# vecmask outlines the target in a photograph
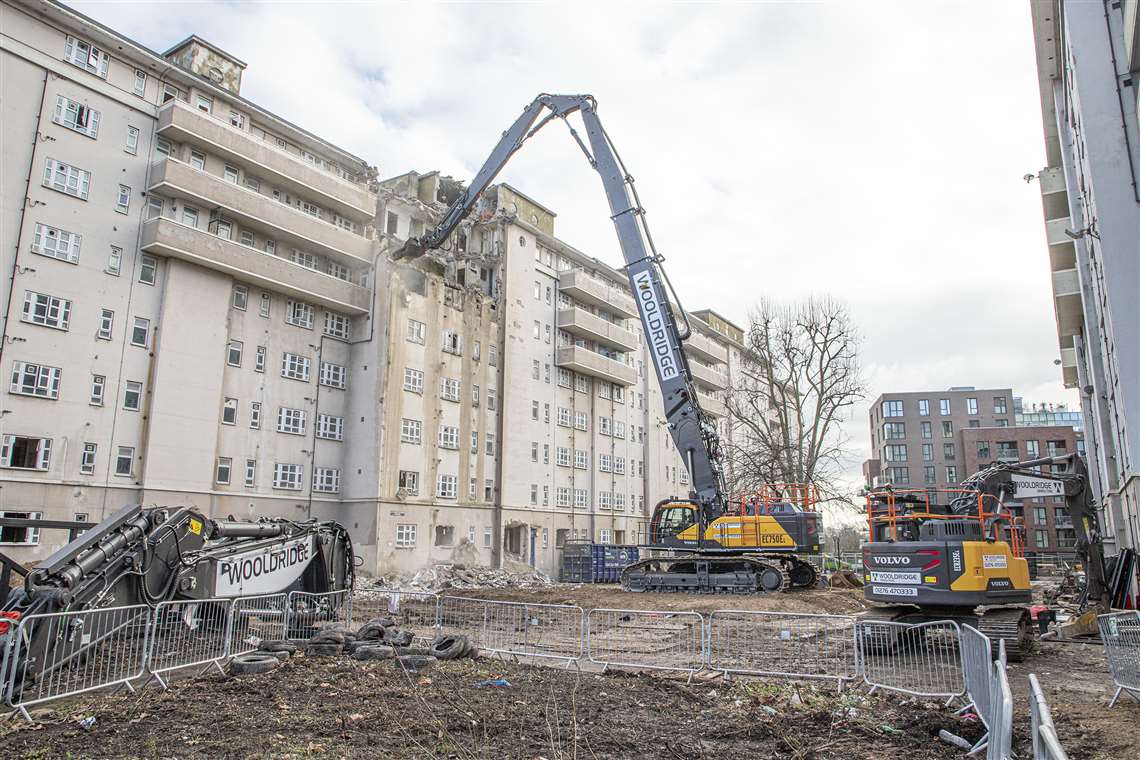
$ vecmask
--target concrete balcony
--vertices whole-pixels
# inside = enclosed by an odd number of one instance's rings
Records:
[[[700,386],[716,391],[721,391],[727,389],[728,385],[726,375],[723,373],[696,362],[689,362],[691,373],[694,381]]]
[[[570,369],[576,372],[627,386],[633,385],[636,380],[636,370],[632,367],[584,348],[576,346],[558,348],[556,356],[556,365]]]
[[[582,308],[572,307],[559,310],[557,314],[557,324],[558,328],[580,337],[623,351],[634,351],[638,346],[636,334],[590,313]]]
[[[1083,313],[1079,280],[1076,268],[1052,272],[1052,283],[1059,336],[1075,335],[1080,333],[1083,322]]]
[[[141,250],[152,254],[181,259],[231,276],[243,282],[285,294],[338,311],[351,314],[365,314],[369,311],[370,293],[368,289],[298,265],[284,258],[216,236],[204,230],[183,225],[163,217],[145,221],[142,230]]]
[[[603,308],[625,318],[638,316],[632,299],[628,293],[606,285],[591,277],[582,270],[566,270],[559,275],[559,290],[569,296],[584,303]]]
[[[729,355],[727,349],[701,333],[693,331],[689,338],[683,342],[685,350],[690,354],[708,362],[726,364]]]
[[[1047,244],[1051,246],[1056,245],[1069,244],[1073,244],[1073,239],[1066,234],[1065,229],[1072,229],[1072,221],[1070,217],[1066,216],[1061,218],[1047,219],[1045,223],[1046,229]]]
[[[358,264],[371,264],[373,241],[355,234],[249,189],[170,158],[165,158],[152,165],[150,191],[170,197],[183,198],[207,212],[218,210],[240,224],[261,231],[282,245],[341,259],[348,257]]]
[[[698,402],[703,410],[711,416],[718,418],[722,418],[727,416],[727,408],[725,403],[714,397],[708,394],[698,392],[697,396]]]
[[[1042,170],[1039,174],[1040,191],[1044,195],[1066,191],[1066,183],[1063,167],[1050,167]]]
[[[376,208],[376,199],[364,185],[357,185],[323,170],[256,137],[250,132],[235,127],[175,98],[159,109],[158,133],[168,139],[191,145],[250,169],[252,174],[270,181],[275,185],[362,224],[372,221]]]

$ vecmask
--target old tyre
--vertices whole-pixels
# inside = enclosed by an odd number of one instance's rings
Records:
[[[361,640],[370,640],[377,641],[381,640],[387,627],[377,624],[376,621],[370,621],[362,626],[356,633],[357,638]]]
[[[344,644],[347,639],[346,631],[337,629],[322,629],[312,636],[309,640],[310,644],[325,643]]]
[[[438,661],[434,656],[412,655],[403,655],[395,658],[395,666],[398,668],[410,673],[417,673],[429,669]]]
[[[372,644],[374,645],[364,645],[356,647],[352,654],[354,659],[363,660],[381,660],[392,659],[396,656],[395,651],[391,646]]]
[[[279,666],[280,662],[273,653],[248,653],[234,657],[229,664],[229,670],[234,675],[257,674],[268,672]]]
[[[279,652],[284,652],[288,654],[295,654],[299,647],[295,642],[284,640],[262,640],[258,647],[259,651],[268,653]]]
[[[311,643],[305,649],[306,656],[334,656],[343,653],[343,645],[332,643]]]
[[[435,638],[430,647],[430,654],[440,660],[454,660],[465,656],[469,648],[469,641],[465,635],[442,635]]]
[[[408,646],[412,643],[414,636],[411,631],[401,630],[394,628],[385,629],[383,637],[383,642],[393,646]]]
[[[283,662],[290,658],[291,654],[286,651],[274,651],[266,653],[276,658],[279,662]]]

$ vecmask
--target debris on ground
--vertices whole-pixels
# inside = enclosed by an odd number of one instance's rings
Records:
[[[540,570],[516,563],[510,568],[499,569],[473,566],[461,563],[438,563],[425,568],[411,576],[401,575],[384,576],[377,580],[377,588],[411,591],[440,591],[448,589],[493,588],[529,588],[551,586],[555,582]]]
[[[841,569],[832,572],[828,577],[828,585],[832,588],[861,588],[864,584],[863,580],[858,574],[849,570]]]

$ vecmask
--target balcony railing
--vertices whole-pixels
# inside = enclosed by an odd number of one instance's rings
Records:
[[[287,259],[214,235],[204,230],[183,225],[162,216],[143,222],[141,246],[143,251],[186,261],[229,275],[242,282],[289,295],[345,313],[368,313],[371,295],[369,289],[293,263]]]
[[[557,349],[556,360],[557,366],[567,368],[577,372],[628,386],[633,384],[636,380],[636,370],[630,366],[579,346],[569,346]]]
[[[597,280],[580,270],[566,270],[559,275],[559,290],[569,296],[579,301],[611,311],[620,316],[629,317],[637,316],[633,300],[628,294]]]
[[[557,328],[575,335],[624,351],[635,351],[638,345],[636,335],[631,331],[603,319],[579,307],[571,307],[557,311]]]
[[[725,374],[700,363],[694,361],[690,361],[689,366],[694,380],[698,385],[710,388],[715,391],[725,390],[728,386],[727,378]]]

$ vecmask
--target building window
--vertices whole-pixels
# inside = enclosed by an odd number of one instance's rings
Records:
[[[304,382],[308,382],[310,375],[310,358],[286,352],[283,355],[281,376],[290,379],[298,380]]]
[[[304,252],[294,249],[292,256],[292,262],[301,266],[315,271],[319,270],[319,259],[315,254]]]
[[[39,544],[40,536],[40,529],[33,527],[5,527],[0,528],[0,545],[22,545],[33,546]],[[28,512],[0,511],[0,517],[4,518],[34,520],[42,519],[42,512]]]
[[[60,368],[15,361],[13,367],[10,389],[11,394],[25,395],[54,400],[58,399],[61,373]]]
[[[325,467],[317,467],[314,469],[313,482],[313,490],[317,492],[328,493],[339,493],[340,489],[340,472],[339,468]]]
[[[123,409],[131,411],[139,411],[141,407],[141,401],[143,385],[142,382],[134,381],[126,381],[125,385],[123,401]]]
[[[271,295],[266,292],[262,292],[261,294],[259,310],[259,315],[262,317],[269,318],[271,311]]]
[[[303,435],[305,431],[306,415],[304,410],[285,407],[280,407],[277,426],[277,431],[283,433],[297,435]]]
[[[111,340],[112,336],[114,311],[104,308],[100,311],[100,321],[96,336],[98,339]]]
[[[929,416],[929,399],[919,399],[918,404],[919,416]]]
[[[251,402],[250,419],[250,429],[260,429],[260,419],[262,406],[261,402],[253,401],[255,402]]]
[[[30,250],[34,253],[74,264],[78,263],[79,259],[82,237],[74,233],[57,228],[38,223],[36,223]]]
[[[254,365],[255,372],[265,372],[267,349],[265,346],[257,346],[255,354],[255,367]],[[240,360],[240,354],[239,356],[239,362]]]
[[[158,154],[169,156],[173,149],[172,144],[166,139],[161,137],[157,137],[155,143],[155,152]]]
[[[68,329],[71,310],[71,301],[40,293],[26,291],[23,304],[21,321],[66,331]]]
[[[1027,457],[1031,460],[1039,458],[1040,454],[1039,441],[1035,440],[1028,440],[1025,442],[1026,446]]]
[[[936,467],[933,465],[926,465],[924,468],[924,484],[934,484],[937,482],[936,471]]]
[[[440,474],[437,477],[437,488],[436,495],[440,498],[447,498],[452,499],[457,498],[457,477],[454,475]]]
[[[98,129],[100,118],[100,112],[60,95],[57,99],[52,119],[55,123],[93,139],[97,138]]]
[[[130,345],[147,348],[149,342],[149,319],[138,317],[134,317],[131,333]]]
[[[348,340],[350,336],[350,318],[345,315],[329,311],[325,313],[325,320],[324,333],[331,337],[343,340]]]
[[[321,362],[320,366],[319,381],[321,385],[328,387],[339,389],[346,389],[347,368],[345,366],[326,362]]]
[[[239,184],[240,180],[239,171],[236,167],[228,164],[224,164],[223,171],[223,179],[234,184]]]
[[[147,74],[141,70],[135,68],[134,75],[133,93],[142,98],[145,94],[145,87],[147,78]]]
[[[52,444],[52,439],[4,434],[0,446],[0,467],[19,469],[24,469],[45,471],[49,469]]]
[[[1000,419],[995,419],[995,427],[1008,427],[1009,423],[1008,419],[1002,418],[998,418]]]
[[[940,414],[943,416],[947,416],[951,414],[951,408],[949,399],[940,399],[939,402]]]
[[[909,469],[906,467],[887,467],[885,470],[888,481],[895,485],[902,485],[909,484],[910,480],[909,475]]]
[[[416,546],[417,534],[417,526],[414,524],[400,524],[396,525],[395,544],[396,547],[410,548]],[[392,217],[390,211],[388,216]]]
[[[108,72],[110,58],[108,54],[95,46],[71,36],[67,36],[64,54],[64,60],[101,78],[106,79]]]
[[[120,275],[122,256],[122,248],[115,246],[111,246],[107,265],[105,271],[109,274],[116,276]]]
[[[460,380],[449,378],[441,378],[440,383],[440,397],[445,400],[456,402],[460,401]]]
[[[232,463],[232,458],[228,457],[218,457],[216,465],[216,476],[215,480],[217,484],[229,484],[231,475]]]
[[[407,333],[406,337],[407,341],[420,344],[425,344],[426,328],[425,323],[412,319],[408,319],[407,324]]]
[[[905,423],[883,423],[883,436],[885,440],[901,439],[905,438]]]
[[[462,336],[453,331],[445,330],[442,334],[442,351],[456,355],[462,355]]]
[[[977,458],[981,463],[989,460],[991,456],[989,442],[979,440],[977,443]]]
[[[497,388],[487,388],[487,403],[486,408],[490,411],[495,411],[497,408]]]
[[[580,509],[587,509],[589,506],[589,491],[586,489],[576,489],[574,491],[574,507]]]
[[[319,414],[318,418],[317,437],[325,439],[339,441],[343,440],[343,417],[325,414]]]
[[[409,368],[405,368],[404,375],[404,390],[419,394],[423,394],[424,380],[424,374],[422,370]]]
[[[1002,396],[993,397],[993,408],[994,414],[1007,414],[1007,406],[1006,397]]]
[[[580,469],[584,470],[588,468],[589,459],[588,452],[584,450],[575,449],[574,454],[574,465],[575,469]]]
[[[159,218],[163,215],[165,202],[162,197],[152,193],[148,198],[146,217],[147,220]],[[193,217],[195,225],[197,220],[196,210]]]
[[[496,444],[495,434],[491,433],[486,433],[485,450],[485,454],[488,456],[495,456]]]
[[[238,399],[234,398],[225,398],[222,411],[222,419],[221,421],[223,425],[235,425],[237,420]]]
[[[438,435],[438,442],[440,447],[445,449],[458,450],[459,432],[458,427],[450,426],[441,426]]]
[[[274,468],[273,488],[289,490],[301,490],[303,482],[303,465],[295,464],[275,463]]]
[[[157,259],[149,255],[143,254],[140,258],[140,267],[139,282],[143,284],[152,285],[156,284],[157,266]]]
[[[129,477],[133,477],[134,451],[133,447],[118,446],[116,455],[115,472],[115,476]]]
[[[398,228],[398,215],[391,211],[387,211],[385,222],[385,233],[396,236]]]
[[[923,439],[932,439],[932,427],[930,422],[924,421],[920,423],[920,434]]]
[[[248,300],[248,288],[243,285],[234,285],[232,291],[232,298],[231,302],[234,309],[243,311],[247,310]]]
[[[119,184],[119,186],[115,209],[117,212],[127,214],[129,207],[131,192],[131,188],[128,186]]]
[[[212,99],[201,95],[198,95],[196,99],[196,107],[200,110],[206,113],[212,113],[213,102]]]
[[[80,469],[80,473],[88,475],[94,474],[96,464],[97,444],[88,442],[85,442],[81,456]]]
[[[946,460],[951,460],[955,459],[956,454],[955,447],[955,443],[944,443],[943,450],[943,458]]]
[[[401,421],[401,441],[414,444],[420,444],[422,440],[422,421],[413,419],[403,418]]]
[[[948,438],[953,437],[953,425],[952,421],[942,421],[942,434],[944,438]]]
[[[957,470],[957,466],[946,466],[945,470],[946,472],[946,479],[947,483],[952,485],[958,483]]]
[[[406,495],[414,496],[419,494],[418,483],[419,473],[416,471],[400,470],[398,474],[398,491],[402,492]]]
[[[882,411],[884,417],[899,417],[904,416],[903,401],[901,400],[891,400],[882,402]]]
[[[884,460],[890,462],[905,462],[907,459],[907,448],[904,443],[903,445],[889,445],[884,448],[885,455]]]
[[[978,406],[976,398],[966,398],[967,414],[972,415],[978,414]]]
[[[570,450],[566,447],[558,446],[556,449],[556,464],[559,466],[570,467]]]
[[[246,459],[244,483],[246,487],[255,487],[257,463],[255,459]]]
[[[288,300],[285,321],[289,324],[312,330],[314,317],[314,311],[312,306],[306,303],[300,301]]]
[[[87,201],[89,192],[91,173],[86,171],[50,158],[46,158],[42,185],[46,187]]]
[[[92,375],[92,382],[89,403],[96,406],[103,406],[105,395],[105,376],[101,375]]]
[[[126,139],[124,147],[124,151],[132,155],[137,155],[140,132],[139,128],[132,126],[127,127]]]
[[[575,411],[574,416],[574,428],[585,432],[588,428],[588,414],[584,411]]]

